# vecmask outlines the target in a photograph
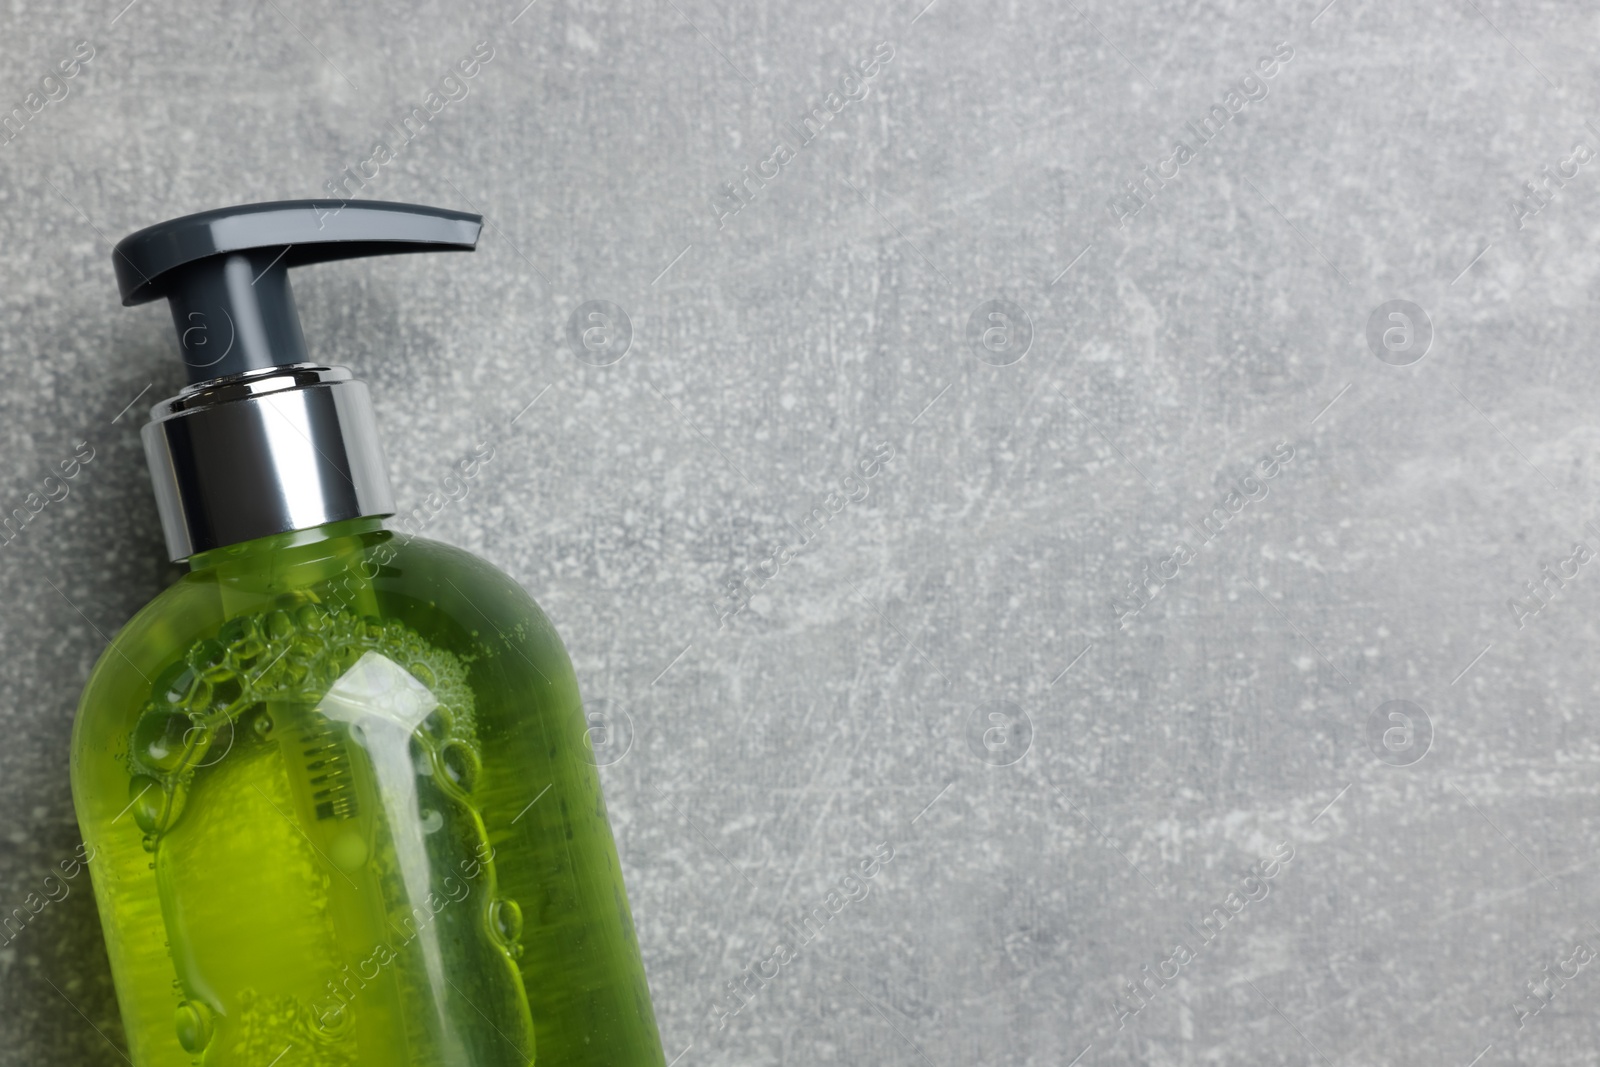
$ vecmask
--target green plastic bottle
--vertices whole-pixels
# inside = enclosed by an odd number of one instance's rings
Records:
[[[662,1052],[574,673],[560,640],[535,603],[509,578],[470,554],[385,527],[394,510],[365,387],[346,372],[307,361],[286,275],[290,266],[358,255],[474,248],[481,219],[457,212],[376,202],[299,201],[212,211],[142,230],[117,245],[116,266],[125,304],[168,298],[192,384],[155,408],[143,433],[170,553],[191,570],[128,622],[93,669],[71,742],[73,788],[133,1067],[528,1067],[662,1067]]]

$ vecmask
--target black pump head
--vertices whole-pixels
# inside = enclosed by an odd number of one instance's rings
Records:
[[[474,250],[481,228],[482,216],[438,208],[377,201],[293,200],[218,209],[169,220],[133,233],[115,245],[113,261],[125,307],[167,297],[191,384],[249,371],[309,362],[287,272],[290,267],[348,258],[409,252]]]

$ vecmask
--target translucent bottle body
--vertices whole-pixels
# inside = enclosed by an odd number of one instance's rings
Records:
[[[272,1064],[278,1067],[523,1067],[542,1064],[660,1067],[663,1058],[573,673],[558,636],[516,583],[470,555],[432,542],[402,541],[373,520],[356,520],[212,551],[125,627],[94,669],[73,731],[72,784],[134,1066]]]

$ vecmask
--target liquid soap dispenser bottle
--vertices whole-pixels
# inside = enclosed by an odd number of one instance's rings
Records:
[[[467,553],[385,527],[394,510],[367,389],[346,370],[309,361],[287,278],[291,267],[373,254],[474,249],[480,216],[384,202],[291,201],[204,212],[141,230],[116,245],[115,269],[125,305],[168,299],[190,384],[153,408],[143,436],[169,553],[191,569],[125,625],[92,671],[73,730],[72,787],[133,1067],[662,1067],[662,1052],[572,665],[549,621],[513,580]]]

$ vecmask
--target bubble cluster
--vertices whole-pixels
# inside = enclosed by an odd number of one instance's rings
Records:
[[[515,900],[500,896],[475,798],[483,776],[473,697],[461,659],[429,644],[403,623],[321,607],[306,594],[287,594],[266,610],[231,618],[212,636],[197,640],[158,675],[130,735],[128,808],[154,861],[163,840],[181,822],[193,782],[232,755],[235,760],[270,745],[289,753],[309,782],[313,818],[331,828],[322,855],[347,877],[372,863],[375,877],[394,882],[393,857],[379,848],[376,855],[353,822],[365,803],[349,767],[355,751],[369,744],[363,722],[335,723],[320,714],[308,714],[346,672],[370,652],[384,657],[429,689],[437,703],[410,734],[410,752],[418,775],[432,782],[432,801],[418,813],[426,835],[446,830],[459,838],[458,855],[480,857],[477,878],[489,896],[479,914],[484,936],[513,962],[521,956],[522,914]],[[321,1018],[299,998],[240,990],[230,1012],[180,986],[173,1022],[179,1045],[197,1056],[215,1044],[222,1017],[232,1018],[227,1046],[233,1051],[281,1049],[281,1042],[311,1031],[328,1067],[344,1062],[349,1025],[329,1025],[329,1016],[347,1022],[355,1013],[346,1010]]]
[[[422,746],[440,753],[452,778],[468,792],[479,770],[473,726],[473,703],[464,668],[455,657],[432,646],[401,622],[325,609],[303,597],[287,597],[272,609],[231,618],[212,636],[196,641],[156,679],[130,739],[129,807],[152,853],[181,817],[194,774],[220,761],[233,747],[273,740],[276,727],[272,707],[287,704],[316,704],[339,677],[369,651],[387,657],[429,688],[440,703],[417,733]]]

